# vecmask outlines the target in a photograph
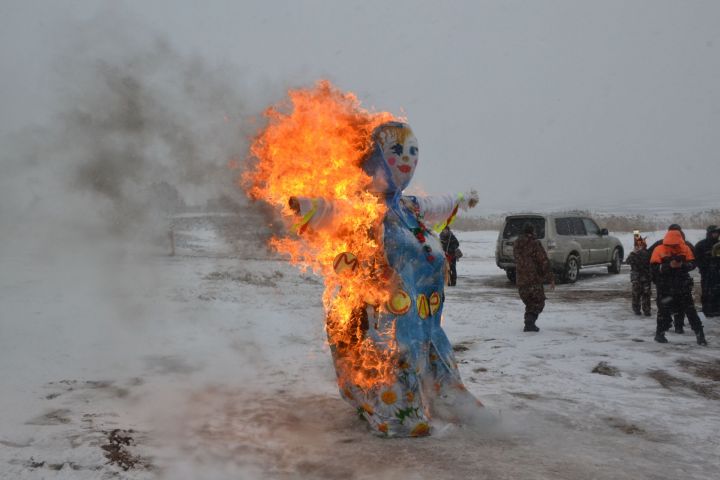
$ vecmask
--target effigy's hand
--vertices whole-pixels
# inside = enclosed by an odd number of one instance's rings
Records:
[[[468,203],[468,208],[473,208],[477,205],[479,201],[479,197],[477,191],[475,190],[471,190],[469,194]]]
[[[291,209],[295,214],[299,215],[301,210],[299,200],[295,197],[290,197],[288,203],[288,204]]]

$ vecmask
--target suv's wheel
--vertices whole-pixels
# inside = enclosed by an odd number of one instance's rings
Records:
[[[608,267],[608,272],[612,274],[619,274],[621,270],[622,264],[622,260],[619,249],[616,247],[612,254],[611,263]]]
[[[507,269],[506,272],[507,277],[510,282],[514,284],[516,281],[516,270],[512,269]]]
[[[566,261],[565,268],[562,274],[562,280],[567,283],[575,283],[577,279],[579,271],[580,266],[578,257],[573,254],[568,256]]]

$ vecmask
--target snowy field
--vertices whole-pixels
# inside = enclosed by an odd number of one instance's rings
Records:
[[[502,422],[502,432],[491,435],[465,428],[443,428],[430,438],[386,440],[372,436],[338,395],[322,326],[321,281],[309,273],[302,273],[281,261],[264,259],[260,251],[241,259],[207,219],[188,217],[178,233],[177,255],[143,254],[117,248],[69,248],[61,255],[2,250],[0,269],[0,479],[257,479],[698,479],[718,478],[720,461],[720,326],[717,319],[704,319],[709,347],[696,346],[694,335],[668,333],[669,345],[653,343],[655,318],[635,317],[629,309],[629,274],[609,275],[604,268],[583,271],[575,285],[558,285],[539,321],[540,334],[522,334],[522,307],[516,293],[494,262],[495,232],[459,233],[464,256],[459,265],[458,286],[447,291],[444,326],[455,347],[465,384]],[[600,361],[617,370],[616,376],[592,373]],[[695,243],[702,233],[694,230],[687,235]],[[631,237],[621,237],[629,251]]]

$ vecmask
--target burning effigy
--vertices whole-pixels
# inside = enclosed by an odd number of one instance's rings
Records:
[[[452,222],[459,210],[471,209],[477,202],[477,193],[427,197],[402,195],[413,176],[419,157],[419,145],[408,123],[386,112],[371,112],[363,108],[355,95],[341,91],[324,80],[312,88],[289,91],[289,100],[266,109],[267,125],[255,138],[250,150],[254,165],[241,178],[249,197],[267,202],[278,209],[289,226],[287,235],[271,239],[271,246],[295,263],[324,277],[325,326],[342,397],[352,405],[376,434],[388,437],[430,435],[430,419],[435,415],[461,423],[469,408],[477,410],[483,405],[464,388],[450,342],[441,326],[446,268],[446,260],[436,233]]]

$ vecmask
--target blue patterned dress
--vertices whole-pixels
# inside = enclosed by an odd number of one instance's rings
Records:
[[[380,349],[395,345],[398,350],[396,380],[392,385],[379,385],[370,389],[363,388],[338,375],[338,380],[341,396],[356,408],[358,414],[367,421],[374,432],[382,436],[422,436],[430,434],[430,419],[433,415],[435,402],[458,406],[470,404],[474,407],[481,405],[465,388],[461,380],[451,344],[441,326],[445,279],[445,258],[437,235],[426,231],[424,244],[415,236],[421,222],[429,224],[446,220],[463,200],[455,196],[423,197],[401,196],[406,185],[395,186],[380,148],[377,144],[372,154],[364,163],[364,170],[373,177],[376,193],[384,195],[387,211],[383,224],[382,240],[387,264],[395,272],[400,284],[394,287],[410,297],[411,307],[404,313],[381,310],[369,321],[365,335]],[[332,216],[332,206],[328,204],[318,206],[317,201],[313,204],[318,213],[313,220],[314,225],[322,225],[323,217]],[[311,209],[309,201],[301,201],[301,215]]]

